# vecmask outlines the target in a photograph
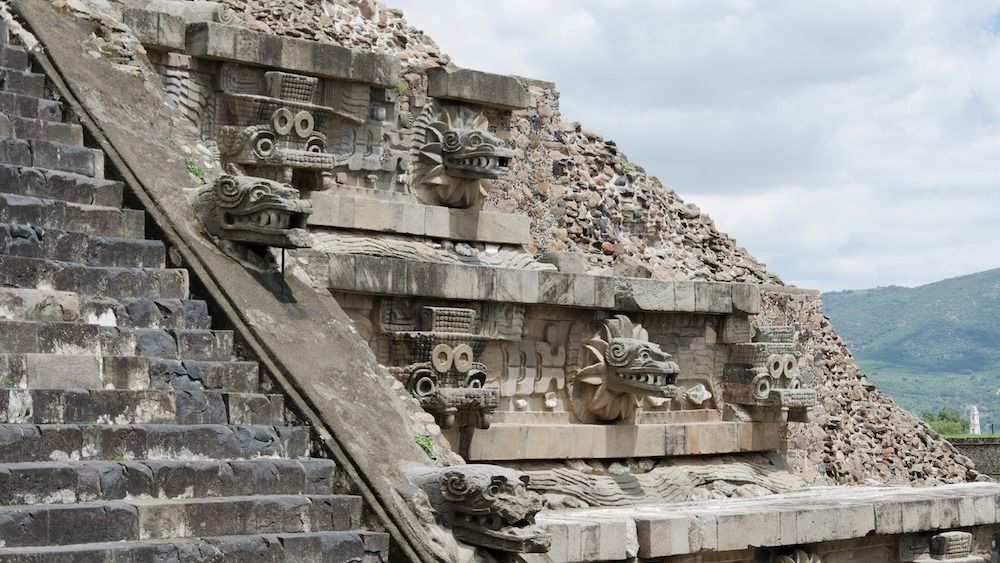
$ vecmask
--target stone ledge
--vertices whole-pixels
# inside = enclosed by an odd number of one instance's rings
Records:
[[[632,278],[622,278],[556,272],[442,264],[364,255],[329,254],[327,287],[335,291],[477,301],[489,301],[604,309],[626,312],[666,312],[745,315],[758,313],[760,289],[751,284],[704,282],[677,282]]]
[[[488,430],[475,430],[472,436],[468,460],[477,462],[530,460],[609,459],[716,454],[776,451],[780,445],[780,425],[775,423],[701,422],[695,423],[617,425],[557,424],[533,425],[494,423]]]
[[[132,32],[143,45],[166,51],[183,51],[186,46],[186,23],[184,19],[178,16],[156,11],[130,7],[121,7],[121,21],[129,27]]]
[[[281,37],[265,33],[255,32],[244,28],[207,22],[199,22],[187,25],[187,51],[191,56],[288,70],[325,78],[370,84],[390,88],[400,83],[400,62],[395,57],[306,40]]]
[[[1000,522],[997,511],[1000,494],[1000,486],[994,483],[975,483],[916,489],[908,487],[831,487],[746,499],[624,507],[541,512],[537,517],[537,523],[551,532],[554,540],[547,561],[565,563],[601,560],[630,560],[637,555],[642,559],[691,554],[700,551],[733,551],[761,547],[792,546],[858,538],[990,525]],[[585,546],[570,540],[595,529],[618,529],[627,538],[634,534],[638,541],[637,553],[632,543],[601,534],[598,541]]]
[[[466,209],[457,209],[381,199],[343,196],[324,192],[315,192],[310,197],[314,210],[308,221],[309,225],[359,230],[406,234],[441,239],[519,245],[530,243],[530,218],[525,216]]]
[[[449,72],[443,66],[428,70],[428,96],[436,98],[479,104],[506,110],[524,109],[530,105],[530,96],[524,85],[517,79],[511,76],[500,75],[467,69],[460,69]]]

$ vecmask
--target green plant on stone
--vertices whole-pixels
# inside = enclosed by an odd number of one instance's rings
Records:
[[[396,92],[400,95],[405,95],[409,88],[409,85],[405,82],[399,82],[395,87]]]
[[[187,168],[190,173],[201,181],[203,182],[205,179],[205,172],[201,165],[200,166],[196,160],[188,158],[186,161]]]
[[[14,386],[14,382],[11,376],[9,375],[0,380],[0,387],[7,389],[12,389]]]
[[[416,444],[422,448],[428,456],[433,456],[433,439],[428,435],[416,435],[415,440]]]
[[[631,172],[635,169],[635,165],[629,161],[625,160],[621,162],[620,167],[623,173],[627,173]]]

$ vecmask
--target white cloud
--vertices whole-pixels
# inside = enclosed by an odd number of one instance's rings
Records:
[[[488,1],[397,0],[412,23],[425,29],[459,65],[554,80],[562,93],[562,115],[617,141],[628,156],[714,216],[716,223],[787,279],[827,289],[928,282],[1000,265],[1000,64],[1000,6],[996,2],[896,1],[787,2],[740,0],[674,0],[665,3],[636,0],[529,0]]]

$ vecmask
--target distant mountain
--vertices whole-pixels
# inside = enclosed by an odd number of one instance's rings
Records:
[[[911,288],[892,286],[872,289],[832,292],[823,295],[824,310],[841,336],[848,342],[859,363],[874,383],[908,409],[917,413],[938,409],[944,406],[964,410],[973,403],[978,406],[985,424],[994,423],[1000,432],[1000,268]]]

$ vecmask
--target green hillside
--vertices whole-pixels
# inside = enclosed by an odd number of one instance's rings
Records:
[[[912,288],[893,286],[862,290],[831,292],[823,295],[824,309],[841,336],[848,342],[860,365],[876,385],[911,411],[918,413],[948,407],[963,410],[970,404],[978,405],[987,432],[992,422],[1000,432],[1000,268]]]

